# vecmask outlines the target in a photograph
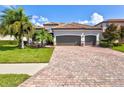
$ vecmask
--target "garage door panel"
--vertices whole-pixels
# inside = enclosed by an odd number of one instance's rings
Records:
[[[57,36],[56,39],[56,44],[59,45],[80,45],[81,41],[81,37],[79,36]]]
[[[96,36],[88,35],[90,36],[85,36],[85,45],[96,45]]]

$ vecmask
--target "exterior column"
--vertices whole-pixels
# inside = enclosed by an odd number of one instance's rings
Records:
[[[55,47],[56,44],[56,37],[55,35],[53,41]]]
[[[100,42],[99,38],[99,34],[97,34],[96,37],[96,45],[99,45],[99,40]]]
[[[85,35],[81,35],[81,46],[85,46]]]

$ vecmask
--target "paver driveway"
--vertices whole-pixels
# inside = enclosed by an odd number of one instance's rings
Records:
[[[99,86],[124,86],[124,53],[119,52],[111,50],[111,49],[104,48],[92,47],[69,46],[56,46],[52,57],[48,66],[45,68],[41,70],[32,77],[20,85],[21,86],[27,86],[25,87],[36,86],[38,87],[43,86],[53,86],[51,87],[58,86],[94,86],[92,87]]]

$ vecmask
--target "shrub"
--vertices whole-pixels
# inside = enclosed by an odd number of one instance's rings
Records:
[[[111,48],[115,45],[113,43],[109,43],[108,46],[109,47]]]
[[[123,44],[119,43],[113,43],[113,46],[121,46]]]
[[[99,46],[104,47],[109,47],[109,43],[105,41],[100,41]]]
[[[103,40],[101,40],[99,45],[102,47],[113,47],[114,45],[114,44],[105,39]]]
[[[17,45],[19,43],[15,40],[0,40],[0,45]]]
[[[111,43],[106,40],[101,40],[99,46],[104,47],[110,47],[117,46],[121,46],[121,43]]]

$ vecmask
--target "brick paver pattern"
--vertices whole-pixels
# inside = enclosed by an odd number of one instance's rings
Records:
[[[61,86],[68,87],[66,86],[73,87],[114,87],[118,86],[120,87],[124,86],[124,53],[123,53],[106,48],[92,47],[88,46],[84,47],[78,46],[56,46],[53,53],[52,57],[48,66],[41,70],[29,79],[20,85],[22,87],[63,87]]]

